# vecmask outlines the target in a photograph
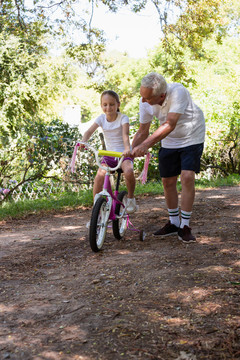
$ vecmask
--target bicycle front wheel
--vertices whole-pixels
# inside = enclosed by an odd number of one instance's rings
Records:
[[[98,198],[93,208],[92,213],[90,224],[89,233],[89,240],[91,249],[95,252],[98,252],[102,247],[105,239],[108,222],[109,215],[110,213],[108,205],[106,199],[102,197]]]
[[[118,203],[116,204],[115,213],[118,218],[115,218],[117,219],[113,221],[112,226],[114,237],[119,240],[123,237],[127,229],[127,215],[126,213],[123,215],[125,207],[126,207],[127,203],[127,192],[125,191],[121,191],[118,196],[118,200],[122,202],[124,205],[125,206],[122,205]]]

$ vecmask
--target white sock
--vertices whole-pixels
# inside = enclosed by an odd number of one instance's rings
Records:
[[[185,225],[189,227],[190,220],[192,212],[189,212],[181,210],[181,221],[180,228],[183,228]]]
[[[171,223],[172,224],[178,227],[179,227],[180,223],[179,210],[179,208],[175,208],[177,209],[168,209],[169,219]]]

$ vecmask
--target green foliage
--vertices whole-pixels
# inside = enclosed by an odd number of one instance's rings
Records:
[[[198,105],[203,109],[206,120],[206,139],[203,160],[204,165],[212,170],[212,175],[219,173],[223,175],[234,173],[239,173],[239,111],[240,96],[239,89],[239,71],[238,60],[240,55],[239,46],[239,39],[226,38],[221,45],[215,45],[212,41],[204,43],[205,48],[212,58],[213,62],[199,62],[193,61],[197,70],[195,77],[198,86],[191,89],[193,97]]]
[[[67,94],[73,85],[77,75],[73,67],[69,64],[54,60],[44,54],[35,53],[34,48],[30,46],[27,41],[13,35],[5,36],[5,33],[0,33],[0,136],[3,141],[7,141],[6,135],[14,136],[24,124],[26,118],[32,118],[36,123],[39,117],[48,121],[56,115],[56,110],[53,105],[62,98],[67,97]]]
[[[135,12],[138,12],[146,6],[147,0],[134,0],[130,1],[122,0],[101,0],[102,3],[108,6],[111,11],[116,12],[117,12],[118,9],[123,6],[130,6],[131,10]]]
[[[220,41],[221,37],[225,34],[224,27],[222,23],[221,4],[218,0],[198,0],[196,1],[188,0],[184,8],[175,24],[172,24],[165,28],[166,38],[167,40],[169,34],[174,34],[180,41],[179,45],[183,48],[189,48],[192,52],[192,54],[196,59],[204,55],[203,48],[203,42],[208,39],[217,32],[217,40]],[[169,42],[165,41],[165,48],[172,47]]]
[[[0,5],[0,124],[0,141],[5,145],[8,141],[8,136],[14,136],[24,126],[26,118],[31,118],[35,123],[40,118],[47,122],[59,115],[62,103],[68,104],[77,103],[82,96],[78,93],[77,89],[84,86],[83,84],[86,78],[75,64],[68,59],[49,55],[49,48],[55,46],[53,38],[53,32],[49,31],[51,27],[50,20],[46,15],[47,9],[47,3],[45,11],[39,1],[35,1],[36,9],[27,8],[24,2],[17,0],[14,3],[8,0]],[[85,105],[86,100],[82,107],[83,116],[88,119],[91,117],[92,109],[91,105]],[[53,6],[50,3],[48,11]],[[64,9],[64,3],[61,8]]]
[[[165,51],[165,44],[161,43],[152,50],[149,54],[149,61],[151,68],[155,71],[160,73],[164,75],[167,80],[174,82],[180,82],[187,87],[196,85],[196,82],[194,78],[194,66],[189,62],[188,57],[192,56],[188,50],[183,51],[180,46],[180,42],[172,37],[171,40],[171,48],[174,50],[170,52]]]
[[[207,142],[207,146],[204,154],[205,166],[209,166],[216,169],[220,169],[224,174],[231,174],[236,173],[240,174],[240,107],[239,103],[234,102],[231,107],[224,112],[220,113],[213,113],[208,126],[207,136],[208,136]]]
[[[38,106],[37,97],[35,94],[35,88],[32,89],[27,79],[30,77],[29,72],[33,74],[36,69],[36,62],[37,56],[30,53],[26,47],[26,44],[20,39],[12,35],[5,37],[5,33],[0,33],[0,80],[1,78],[0,87],[0,126],[5,132],[14,133],[21,125],[21,119],[27,115],[34,116],[35,110]]]
[[[88,34],[88,42],[82,43],[79,45],[73,43],[69,44],[66,44],[66,55],[71,58],[78,63],[79,67],[85,71],[89,77],[96,77],[105,66],[102,57],[102,55],[105,50],[105,40],[103,36],[103,32],[98,29],[92,28],[91,29]]]
[[[33,7],[20,0],[13,1],[7,0],[0,7],[0,14],[7,25],[8,30],[21,32],[31,36],[44,33],[47,30],[59,38],[66,38],[69,43],[73,43],[71,36],[77,28],[79,41],[74,41],[76,46],[80,45],[89,47],[96,52],[95,58],[99,58],[99,51],[102,52],[101,44],[105,44],[105,39],[102,31],[92,27],[92,19],[95,7],[100,3],[105,4],[111,12],[116,12],[125,7],[136,13],[141,11],[151,2],[159,16],[159,21],[160,27],[159,32],[162,35],[164,51],[173,56],[178,56],[182,50],[188,48],[196,58],[201,57],[204,53],[202,47],[203,41],[213,36],[219,42],[226,33],[239,26],[239,5],[237,0],[232,1],[228,0],[198,0],[194,1],[190,0],[183,1],[169,0],[148,0],[139,1],[135,0],[101,0],[95,1],[91,0],[83,4],[78,0],[65,0],[55,3],[50,0],[45,0],[43,5],[42,0],[35,0]],[[177,47],[172,38],[178,39],[179,43]],[[83,54],[82,58],[85,63],[85,55]]]
[[[71,129],[67,124],[63,124],[57,120],[52,121],[48,126],[40,120],[37,121],[26,121],[24,128],[19,131],[16,136],[7,146],[3,146],[0,150],[0,184],[1,188],[6,188],[11,179],[12,185],[10,190],[3,200],[11,196],[11,193],[19,186],[27,182],[39,179],[43,177],[49,177],[62,178],[71,158],[74,144],[80,136],[77,128]]]

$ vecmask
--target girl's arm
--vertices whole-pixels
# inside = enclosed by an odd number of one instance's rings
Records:
[[[97,123],[93,123],[90,127],[84,134],[82,140],[83,142],[87,142],[89,139],[99,126]]]
[[[122,125],[122,132],[124,147],[124,151],[123,153],[124,157],[129,157],[131,153],[130,145],[129,132],[129,123],[126,123]]]

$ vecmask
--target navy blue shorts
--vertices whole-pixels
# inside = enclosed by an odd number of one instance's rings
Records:
[[[195,173],[199,173],[200,169],[200,161],[204,146],[202,142],[201,144],[193,145],[181,148],[175,149],[160,148],[159,153],[159,166],[160,176],[164,178],[176,176],[180,175],[182,170],[191,170],[195,172]]]

